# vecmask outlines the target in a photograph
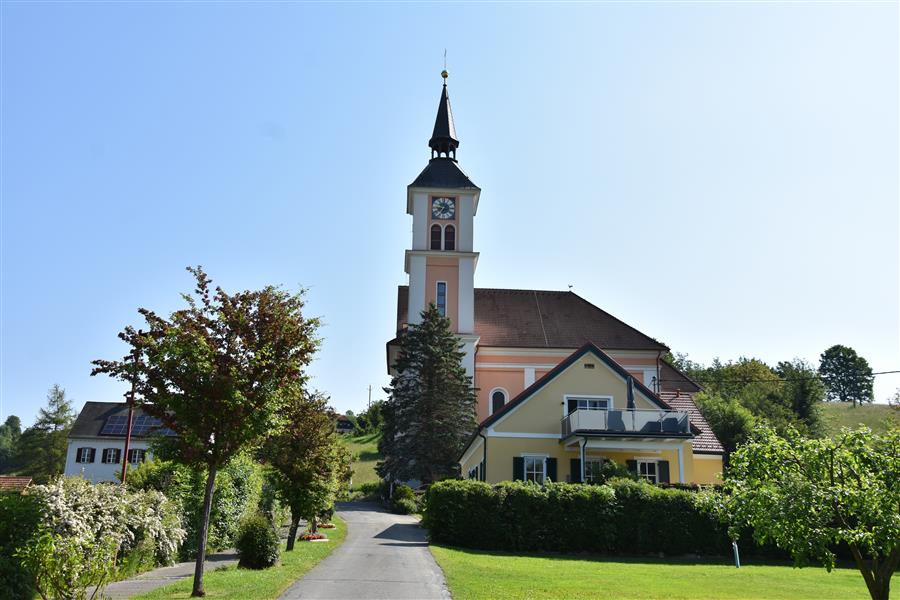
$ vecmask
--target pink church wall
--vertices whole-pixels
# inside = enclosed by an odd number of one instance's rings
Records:
[[[481,421],[490,416],[490,393],[496,388],[504,388],[508,394],[507,401],[511,400],[524,390],[524,370],[516,370],[478,369],[476,363],[476,381],[478,405],[477,420]]]
[[[439,280],[447,283],[447,307],[446,316],[451,319],[453,332],[457,332],[459,273],[458,264],[455,259],[451,258],[428,257],[426,264],[426,307],[429,303],[436,302],[436,285]]]

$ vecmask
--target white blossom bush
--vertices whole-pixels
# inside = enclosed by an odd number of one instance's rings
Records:
[[[79,477],[60,477],[50,483],[29,488],[29,495],[36,500],[40,514],[40,525],[31,540],[17,552],[33,576],[36,588],[43,597],[84,598],[89,585],[101,588],[115,575],[117,565],[140,553],[152,553],[151,565],[172,563],[186,534],[175,506],[159,491],[133,491],[116,484],[93,484]]]

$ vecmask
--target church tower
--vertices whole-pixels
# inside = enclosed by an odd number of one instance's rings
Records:
[[[453,330],[463,342],[466,355],[464,365],[469,375],[474,377],[474,353],[478,340],[474,333],[474,274],[479,253],[473,251],[473,224],[481,191],[459,167],[455,154],[459,145],[449,99],[446,80],[448,75],[445,70],[442,74],[444,81],[432,135],[428,143],[431,150],[431,158],[427,166],[407,188],[407,213],[413,216],[412,248],[405,252],[405,270],[409,277],[408,320],[412,325],[421,321],[421,312],[432,302],[451,320]]]

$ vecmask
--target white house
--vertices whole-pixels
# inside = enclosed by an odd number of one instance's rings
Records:
[[[68,447],[65,469],[65,475],[81,475],[92,482],[111,481],[118,481],[117,475],[121,473],[128,417],[127,403],[105,402],[86,402],[76,420],[68,437]],[[127,460],[131,464],[135,465],[151,457],[148,436],[159,434],[160,420],[145,414],[136,406],[133,416],[132,433]]]

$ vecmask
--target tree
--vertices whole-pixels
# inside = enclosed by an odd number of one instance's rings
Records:
[[[305,518],[315,533],[318,516],[331,509],[343,474],[343,463],[349,464],[349,459],[337,437],[332,416],[325,397],[317,393],[311,393],[298,386],[293,388],[281,412],[283,426],[270,434],[263,446],[262,456],[272,468],[269,477],[280,500],[291,509],[291,521],[286,550],[293,550],[300,519]]]
[[[364,412],[360,413],[357,417],[357,429],[359,434],[367,434],[378,433],[381,431],[383,423],[383,411],[384,401],[380,400],[376,400],[371,403]]]
[[[458,456],[475,426],[475,390],[461,363],[463,356],[459,339],[451,332],[449,319],[443,317],[433,303],[422,314],[420,323],[409,327],[401,337],[399,354],[390,387],[384,389],[390,395],[384,406],[384,431],[378,446],[384,459],[378,464],[378,472],[383,477],[395,480],[416,479],[430,483],[456,474]]]
[[[820,360],[819,373],[825,383],[828,401],[852,402],[854,407],[859,403],[873,401],[873,372],[867,361],[856,353],[852,348],[840,345],[836,345],[827,349],[821,356]]]
[[[805,433],[815,436],[821,435],[823,427],[818,407],[825,397],[825,387],[816,369],[801,359],[796,358],[789,362],[783,361],[778,364],[775,371],[784,382],[782,390],[782,395],[800,421],[805,427]]]
[[[797,566],[807,565],[813,560],[821,561],[829,571],[835,564],[834,546],[842,542],[848,545],[873,600],[888,600],[891,576],[900,564],[900,453],[900,429],[893,429],[882,435],[874,435],[868,427],[855,430],[844,429],[837,438],[806,439],[793,431],[783,438],[770,428],[762,427],[755,431],[753,437],[732,455],[731,468],[725,477],[724,512],[731,524],[732,536],[742,527],[751,527],[758,543],[773,542],[791,553]]]
[[[291,294],[271,285],[260,290],[228,294],[221,287],[211,288],[211,281],[201,267],[188,268],[197,281],[193,295],[182,294],[188,306],[164,318],[147,309],[139,308],[148,328],[146,332],[127,327],[118,335],[133,351],[120,361],[95,360],[92,375],[103,373],[135,385],[145,412],[158,418],[177,435],[157,437],[154,449],[160,457],[206,469],[207,476],[192,596],[204,596],[202,581],[211,503],[217,471],[241,451],[258,445],[271,428],[289,387],[303,384],[307,377],[304,372],[319,344],[315,334],[319,320],[303,318],[303,292]]]
[[[21,422],[18,416],[12,415],[6,419],[3,425],[0,425],[0,473],[8,472],[13,466],[18,441],[21,435]]]
[[[47,406],[40,409],[34,425],[23,432],[18,440],[15,456],[16,469],[25,474],[32,476],[36,483],[45,483],[52,477],[63,473],[68,445],[67,437],[75,418],[71,402],[65,398],[65,390],[55,383],[47,393]]]
[[[738,446],[747,440],[756,421],[753,414],[736,400],[724,398],[718,395],[701,392],[696,395],[695,399],[699,408],[722,445],[725,452],[723,457],[725,464],[729,464],[730,455],[736,450]]]

